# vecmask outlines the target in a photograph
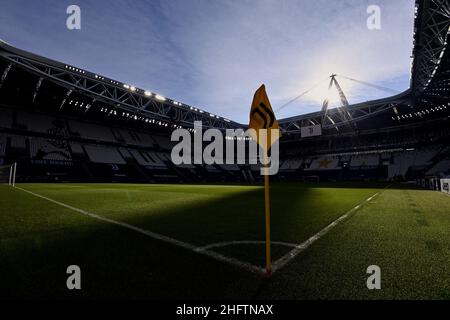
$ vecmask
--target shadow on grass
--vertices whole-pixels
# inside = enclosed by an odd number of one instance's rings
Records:
[[[89,227],[73,227],[68,230],[37,234],[1,240],[0,265],[0,299],[45,299],[49,298],[64,299],[79,298],[174,299],[206,299],[237,298],[245,299],[254,295],[254,288],[262,279],[258,276],[229,265],[169,244],[151,239],[135,232],[99,222]],[[67,274],[66,270],[69,265],[79,265],[82,273],[81,290],[69,291],[66,287]]]
[[[244,191],[228,196],[199,201],[193,204],[162,210],[156,215],[151,213],[153,208],[133,210],[128,210],[126,215],[113,217],[131,224],[187,242],[202,246],[217,242],[251,240],[261,241],[265,239],[264,210],[264,191],[262,187],[248,191]],[[307,186],[295,184],[285,185],[276,184],[271,187],[271,210],[272,240],[299,244],[376,192],[381,189],[325,188],[311,188]]]
[[[59,207],[57,210],[67,210],[67,214],[79,216],[80,226],[75,222],[58,231],[59,226],[48,224],[48,231],[36,232],[13,238],[2,238],[0,250],[1,297],[6,298],[148,298],[157,299],[232,298],[239,299],[251,298],[264,280],[261,277],[172,245],[151,239],[135,232],[101,222]],[[264,220],[263,189],[259,188],[230,194],[189,205],[163,210],[157,215],[145,215],[147,209],[131,210],[124,203],[123,216],[112,218],[183,241],[199,245],[232,240],[264,240]],[[309,184],[274,184],[272,188],[272,240],[300,243],[372,193],[371,189],[351,189],[338,191],[329,188],[311,188]],[[27,212],[18,202],[16,214],[21,216],[21,223],[33,223],[34,211],[39,211],[43,218],[49,215],[46,209],[50,204],[24,193],[22,201],[34,201],[32,212]],[[82,291],[68,291],[66,287],[66,267],[72,264],[80,265],[82,272]],[[260,247],[236,246],[226,253],[241,258],[247,256],[251,259],[265,257]],[[91,211],[97,214],[94,203]],[[74,206],[78,203],[68,203]]]
[[[1,235],[0,252],[0,298],[98,298],[102,297],[117,298],[187,299],[200,298],[251,298],[262,279],[259,275],[255,275],[232,266],[172,245],[151,239],[143,235],[84,216],[23,193],[11,206],[18,210],[13,214],[20,216],[21,223],[33,225],[36,219],[46,219],[64,210],[70,215],[71,222],[50,223],[47,230],[34,230],[25,234]],[[180,209],[173,212],[155,216],[159,218],[133,219],[127,222],[153,231],[157,225],[161,233],[198,243],[201,238],[207,243],[227,239],[263,239],[264,233],[262,195],[262,190],[258,189],[218,199],[202,205]],[[82,291],[69,291],[66,287],[66,268],[71,264],[80,265],[82,272]],[[34,216],[29,212],[31,208],[35,212]],[[249,250],[259,250],[257,246]]]

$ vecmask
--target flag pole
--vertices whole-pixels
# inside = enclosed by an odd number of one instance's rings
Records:
[[[267,128],[267,142],[266,149],[264,153],[264,184],[265,206],[265,228],[266,250],[266,275],[270,276],[272,272],[271,259],[271,241],[270,218],[270,197],[269,186],[268,155],[269,147],[271,143],[271,128]]]
[[[264,83],[262,84],[255,93],[253,99],[250,114],[249,129],[256,130],[251,135],[255,134],[255,139],[260,148],[259,151],[259,157],[261,160],[261,150],[264,155],[263,163],[264,169],[262,173],[264,176],[264,195],[265,217],[265,230],[266,276],[270,276],[272,272],[271,247],[270,207],[269,174],[269,152],[272,146],[271,131],[272,129],[279,130],[279,125],[276,119],[266,92]],[[260,139],[260,132],[263,136],[265,132],[266,139]],[[275,137],[278,139],[279,135]]]

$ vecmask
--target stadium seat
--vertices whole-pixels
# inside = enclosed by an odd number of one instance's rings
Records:
[[[68,149],[68,144],[64,141],[48,139],[36,138],[29,138],[30,146],[30,155],[32,159],[43,160],[66,161],[71,161],[71,155]]]
[[[120,154],[116,148],[97,145],[85,145],[85,149],[89,157],[92,162],[101,163],[122,164],[126,164],[126,162]]]

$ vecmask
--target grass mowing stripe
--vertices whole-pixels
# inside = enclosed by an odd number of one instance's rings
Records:
[[[248,271],[264,274],[264,270],[249,263],[244,262],[234,258],[224,256],[224,255],[212,251],[204,250],[198,250],[198,247],[188,243],[180,241],[176,239],[159,234],[125,223],[103,217],[69,205],[33,192],[16,186],[15,189],[17,189],[53,203],[79,213],[90,217],[96,219],[112,224],[143,234],[151,238],[184,248],[193,252],[201,254],[223,262],[228,263]]]
[[[370,201],[379,194],[379,191],[351,209],[331,223],[314,235],[312,236],[302,243],[296,246],[295,248],[273,263],[273,273],[275,273],[286,265],[299,254],[306,249],[313,243],[318,240],[326,234],[341,222],[346,219],[354,212],[366,203]]]

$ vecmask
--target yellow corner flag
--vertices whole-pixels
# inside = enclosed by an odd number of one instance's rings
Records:
[[[254,137],[264,150],[264,184],[265,206],[265,221],[266,253],[266,273],[269,277],[272,273],[271,258],[270,227],[270,201],[269,184],[268,161],[268,151],[272,145],[271,136],[271,129],[279,130],[279,126],[265,90],[265,86],[263,85],[255,92],[251,108],[250,117],[249,128],[256,130],[256,137]],[[260,130],[267,130],[266,139],[261,139]]]
[[[259,130],[264,129],[268,129],[268,135],[270,134],[270,129],[279,129],[279,125],[276,119],[266,92],[265,89],[265,85],[261,85],[261,87],[255,92],[250,112],[250,117],[249,128],[256,130],[256,137],[257,143],[260,143],[261,145],[261,147],[267,150],[272,143],[269,135],[266,140],[268,145],[263,145],[261,144],[263,141],[260,140]]]

